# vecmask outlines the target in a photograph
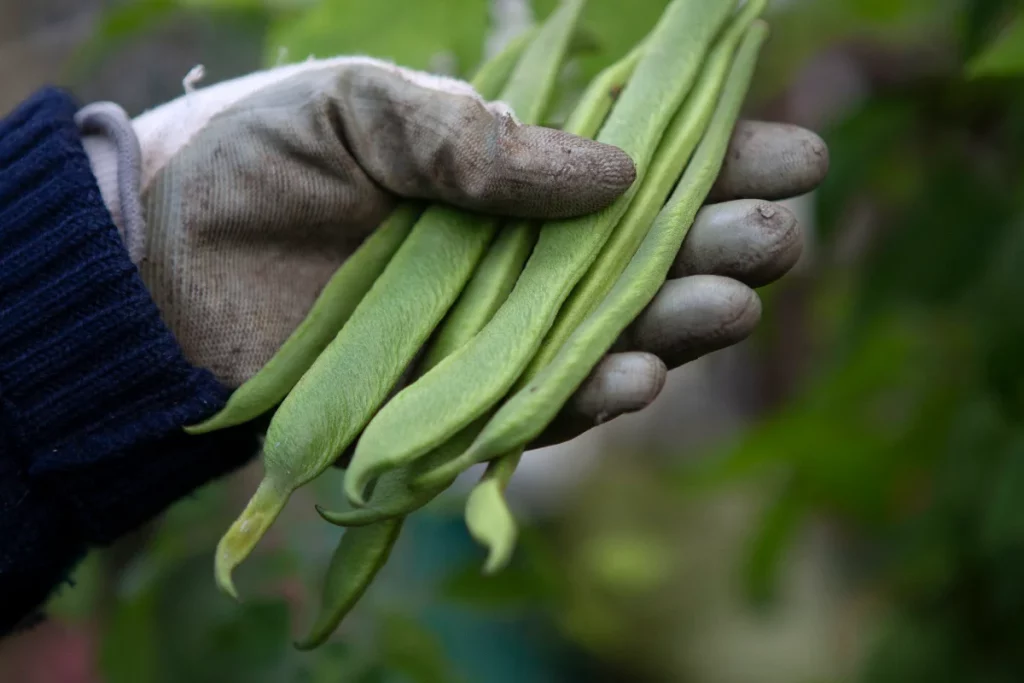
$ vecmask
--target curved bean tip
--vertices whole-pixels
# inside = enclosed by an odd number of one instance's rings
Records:
[[[488,554],[481,572],[487,576],[493,576],[507,567],[511,560],[514,551],[517,533],[514,521],[505,536],[492,529],[471,529],[471,533],[480,544],[487,548]]]
[[[310,651],[322,645],[330,636],[333,632],[337,622],[329,618],[328,614],[321,607],[321,612],[316,618],[308,635],[293,642],[293,646],[300,651]]]
[[[193,425],[186,426],[182,429],[189,435],[199,435],[207,433],[216,429],[216,415],[204,421]]]
[[[325,643],[334,630],[331,625],[323,621],[323,615],[318,616],[309,634],[303,638],[293,641],[293,644],[296,649],[302,651],[309,651],[314,649]]]
[[[215,577],[218,585],[227,593],[238,600],[238,595],[231,577],[232,570],[246,559],[283,508],[288,499],[288,493],[279,490],[272,479],[264,478],[243,512],[219,541],[215,555]]]
[[[509,565],[512,560],[512,554],[515,549],[516,530],[513,524],[509,537],[504,539],[500,538],[476,539],[487,547],[487,558],[483,565],[483,574],[487,577],[491,577]]]
[[[215,414],[196,424],[183,427],[185,432],[191,435],[199,435],[236,426],[245,421],[245,418],[239,419],[240,416],[237,410],[231,410],[236,405],[230,402]]]
[[[513,544],[495,544],[490,546],[487,559],[482,570],[484,575],[492,576],[498,573],[507,567],[512,557]]]
[[[293,646],[300,651],[309,651],[314,649],[320,645],[326,640],[326,636],[314,630],[313,632],[304,638],[293,642]]]
[[[234,411],[229,412],[227,407],[204,420],[196,424],[183,427],[184,431],[190,435],[200,435],[236,426],[251,418],[238,419],[242,417]]]
[[[351,526],[354,516],[355,511],[345,511],[337,512],[326,509],[319,505],[314,505],[315,509],[322,519],[334,525],[345,527]]]
[[[223,552],[218,551],[215,561],[215,574],[216,582],[221,590],[236,600],[240,601],[239,595],[232,578],[232,572],[237,563],[230,561]]]

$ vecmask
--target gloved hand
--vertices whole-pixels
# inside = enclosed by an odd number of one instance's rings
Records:
[[[403,196],[441,201],[476,211],[535,218],[561,218],[602,209],[626,189],[633,165],[621,150],[550,129],[518,125],[500,103],[484,103],[467,84],[363,58],[337,58],[277,68],[191,92],[132,121],[117,106],[105,103],[84,108],[79,115],[85,145],[105,200],[154,299],[189,359],[234,388],[260,369],[303,318],[332,273]],[[801,252],[802,239],[791,212],[768,201],[811,191],[823,179],[828,163],[825,143],[807,130],[777,124],[742,122],[737,128],[726,164],[712,196],[717,203],[704,208],[678,257],[671,279],[614,352],[601,363],[553,427],[554,438],[567,438],[601,421],[647,406],[662,387],[668,369],[744,339],[760,319],[760,302],[751,287],[767,284],[789,271]]]

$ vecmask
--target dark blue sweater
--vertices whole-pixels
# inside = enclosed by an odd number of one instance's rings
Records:
[[[239,466],[256,452],[255,430],[248,427],[197,438],[185,435],[180,427],[200,421],[220,408],[228,393],[210,374],[187,363],[130,260],[101,197],[73,120],[77,106],[66,93],[50,89],[41,91],[0,122],[0,636],[29,621],[90,547],[105,545],[141,525],[202,484]]]

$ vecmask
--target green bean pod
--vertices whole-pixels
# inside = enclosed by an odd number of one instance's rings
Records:
[[[488,549],[488,556],[484,566],[484,574],[494,574],[503,569],[511,559],[516,543],[518,531],[515,519],[506,502],[504,492],[518,464],[522,454],[521,450],[491,462],[481,480],[470,493],[465,508],[465,518],[468,530],[475,540]]]
[[[538,230],[537,225],[527,222],[516,222],[502,227],[468,284],[438,330],[421,363],[420,373],[426,372],[474,336],[493,315],[507,297],[512,288],[536,241]]]
[[[630,207],[609,238],[594,263],[577,285],[563,306],[538,351],[516,383],[512,392],[518,392],[549,362],[576,328],[601,301],[617,280],[633,255],[680,177],[705,131],[729,72],[737,47],[750,25],[764,10],[766,0],[750,0],[730,23],[707,57],[699,79],[692,92],[676,115],[661,142],[651,164],[649,172]],[[449,479],[482,460],[479,452],[467,451],[433,471],[421,467],[422,475],[412,485],[421,489]]]
[[[555,323],[518,383],[517,390],[549,362],[580,323],[605,297],[626,267],[680,177],[705,131],[729,73],[737,48],[750,25],[763,13],[768,0],[748,0],[728,26],[709,54],[697,85],[679,112],[658,148],[647,179],[640,188],[629,210],[607,241],[595,262],[576,286],[559,313]]]
[[[341,526],[360,527],[382,520],[407,515],[428,504],[453,483],[453,478],[431,487],[413,486],[418,470],[412,467],[403,467],[388,472],[377,481],[367,505],[338,511],[330,511],[316,505],[317,512],[328,522]],[[487,422],[486,416],[469,426],[425,458],[424,462],[434,462],[439,466],[466,451]]]
[[[513,230],[530,228],[526,223],[504,228],[440,328],[421,364],[420,373],[425,372],[466,343],[485,325],[507,297],[517,278],[533,244],[515,234]],[[385,474],[375,486],[368,505],[340,511],[329,511],[317,506],[317,511],[329,522],[343,526],[360,526],[412,512],[427,504],[451,484],[452,480],[442,481],[428,488],[410,486],[419,469],[398,468]],[[642,53],[643,42],[625,57],[598,74],[584,92],[565,126],[565,130],[589,139],[596,135],[621,90],[629,79]],[[485,416],[465,428],[420,461],[428,468],[439,467],[466,451],[490,416]],[[514,247],[501,245],[503,237]]]
[[[322,290],[305,318],[264,366],[234,392],[220,411],[201,423],[186,427],[185,432],[195,435],[211,432],[245,423],[272,409],[282,401],[340,330],[404,241],[424,209],[423,203],[407,201],[399,205],[390,215],[338,269]],[[495,98],[511,74],[518,60],[535,31],[531,30],[516,38],[498,55],[483,66],[474,80],[475,89],[485,98]]]
[[[528,222],[515,222],[502,227],[496,240],[489,248],[483,261],[443,324],[424,357],[420,374],[425,373],[467,342],[488,322],[510,293],[537,240],[540,225]],[[598,75],[584,93],[564,127],[566,131],[589,139],[596,135],[611,108],[618,93],[627,81],[642,53],[642,44],[635,48],[624,58]]]
[[[691,88],[710,45],[729,16],[735,2],[707,2],[703,0],[673,0],[660,19],[629,83],[623,90],[597,139],[626,151],[636,164],[637,178],[632,187],[608,208],[581,218],[548,223],[542,228],[540,238],[515,288],[491,321],[468,343],[389,401],[369,424],[360,439],[345,478],[345,494],[356,505],[362,504],[365,487],[383,472],[410,463],[435,448],[495,405],[508,391],[537,350],[566,298],[597,256],[606,239],[627,210],[645,176],[657,143]]]
[[[674,121],[658,149],[647,179],[627,213],[603,248],[597,260],[573,291],[537,354],[518,381],[514,393],[523,389],[553,357],[589,313],[597,307],[616,282],[641,243],[705,132],[730,72],[738,46],[751,25],[764,10],[767,0],[750,0],[735,17],[709,55],[699,82]],[[510,559],[515,540],[515,527],[501,521],[511,517],[503,493],[524,451],[525,442],[492,460],[484,476],[471,495],[477,498],[474,505],[467,504],[465,511],[467,525],[475,539],[489,551],[485,571],[490,573],[502,569]],[[446,463],[436,472],[425,475],[428,480],[442,481],[487,457],[487,451],[468,450],[465,454]]]
[[[404,521],[404,517],[396,517],[346,531],[328,570],[322,605],[310,636],[297,645],[303,649],[309,649],[325,641],[364,592],[373,578],[386,561]],[[525,103],[526,115],[532,119],[540,119],[553,86],[556,74],[561,65],[584,0],[568,0],[548,20],[520,61],[506,90],[505,99],[514,105],[521,96]],[[452,344],[458,343],[457,335],[448,338]],[[500,267],[503,263],[492,263],[491,267]]]
[[[203,422],[184,428],[187,433],[195,435],[211,432],[245,423],[267,412],[283,400],[341,328],[406,238],[423,211],[423,204],[415,202],[403,202],[389,216],[339,268],[325,286],[302,322],[264,366],[234,392],[221,410]]]
[[[520,391],[510,398],[490,421],[471,448],[472,460],[485,460],[525,444],[540,434],[632,320],[638,316],[658,292],[694,218],[705,200],[721,168],[732,131],[751,81],[760,49],[767,36],[767,25],[759,20],[747,31],[730,72],[710,125],[677,188],[610,293],[574,332],[551,361]]]
[[[246,508],[221,539],[215,555],[215,577],[222,590],[237,597],[231,578],[232,569],[245,559],[285,505],[292,492],[317,477],[334,462],[378,408],[461,291],[495,234],[498,219],[434,204],[428,208],[342,328],[282,402],[270,423],[264,445],[264,477]],[[548,101],[567,41],[552,40],[549,23],[533,42],[513,45],[482,69],[473,86],[493,87],[500,70],[492,64],[516,61],[508,86],[501,90],[501,98],[515,110],[539,117],[537,101]],[[540,74],[551,73],[532,83],[516,75],[526,69]],[[581,0],[572,0],[572,21],[561,30],[571,34]],[[520,51],[521,57],[514,61],[508,55]],[[565,18],[562,9],[552,17]]]
[[[342,617],[355,605],[365,592],[372,580],[386,562],[401,531],[402,519],[386,521],[366,528],[346,530],[333,555],[327,571],[322,600],[324,606],[307,636],[295,644],[297,649],[308,650],[315,648],[327,640],[337,627]]]

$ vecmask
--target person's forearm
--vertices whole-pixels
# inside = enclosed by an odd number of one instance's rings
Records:
[[[205,482],[242,464],[256,449],[253,429],[242,429],[201,437],[188,437],[180,429],[217,411],[228,393],[208,372],[189,365],[160,316],[124,246],[100,195],[74,123],[75,103],[63,91],[43,90],[0,121],[0,634],[8,633],[37,610],[90,547],[103,546],[134,529]]]

